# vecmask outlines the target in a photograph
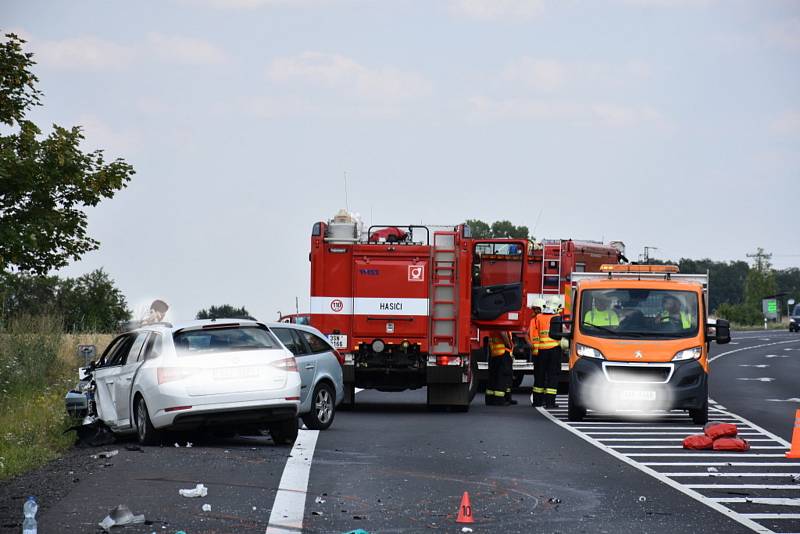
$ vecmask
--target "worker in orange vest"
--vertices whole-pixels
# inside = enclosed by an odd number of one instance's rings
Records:
[[[488,380],[485,395],[485,405],[506,405],[518,404],[511,397],[511,388],[513,380],[513,362],[511,336],[505,332],[494,332],[488,339],[489,358],[488,365]]]
[[[531,352],[534,365],[534,374],[536,378],[536,371],[539,367],[539,352],[538,348],[539,342],[539,330],[537,317],[541,313],[544,306],[544,299],[538,297],[533,299],[531,306],[532,314],[528,332],[529,334],[528,341],[531,347]],[[530,399],[532,406],[537,407],[542,405],[544,390],[538,386],[535,379]]]
[[[534,304],[534,314],[529,331],[535,356],[534,375],[534,384],[531,397],[532,406],[555,407],[558,381],[561,365],[561,350],[558,342],[549,337],[550,319],[555,316],[561,302],[554,298],[545,305],[539,298]],[[537,314],[536,308],[543,310]]]

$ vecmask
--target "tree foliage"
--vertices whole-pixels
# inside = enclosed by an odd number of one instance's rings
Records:
[[[52,269],[63,267],[69,262],[98,247],[99,243],[87,235],[87,220],[83,208],[97,205],[102,199],[110,198],[128,183],[134,173],[133,167],[120,158],[107,163],[102,150],[86,153],[79,148],[84,137],[80,127],[64,128],[54,124],[52,133],[43,138],[40,128],[24,117],[31,107],[39,105],[40,91],[35,87],[38,80],[30,70],[35,63],[31,54],[23,51],[25,41],[13,34],[6,34],[6,40],[0,43],[0,121],[11,129],[11,133],[0,135],[0,270],[38,273],[43,275]]]
[[[206,309],[202,309],[196,313],[196,319],[234,318],[255,320],[255,318],[251,316],[244,306],[238,308],[228,304],[218,305],[220,306],[213,305]]]
[[[490,225],[482,220],[470,219],[465,222],[470,228],[473,237],[481,239],[492,238],[508,238],[527,239],[529,236],[529,230],[527,226],[515,226],[510,221],[504,220],[494,222]]]
[[[0,295],[1,301],[0,318],[4,324],[10,324],[17,317],[50,315],[60,317],[63,321],[65,330],[73,332],[114,332],[120,322],[130,319],[131,315],[125,298],[112,279],[101,268],[77,278],[61,278],[54,276],[35,276],[5,273],[0,279]]]

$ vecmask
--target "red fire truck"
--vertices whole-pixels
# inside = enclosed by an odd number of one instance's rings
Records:
[[[408,225],[371,226],[366,232],[360,222],[341,211],[332,221],[316,223],[312,229],[310,259],[311,264],[310,323],[324,333],[344,356],[345,403],[353,403],[355,388],[397,391],[427,387],[427,401],[430,406],[447,406],[466,412],[478,386],[479,360],[486,361],[486,342],[492,331],[524,332],[529,322],[528,301],[538,294],[561,295],[571,269],[593,270],[603,263],[616,263],[621,253],[616,248],[595,243],[559,242],[557,255],[554,241],[537,246],[525,239],[472,239],[469,226],[436,227]],[[533,369],[528,360],[524,367],[514,366],[519,374]]]

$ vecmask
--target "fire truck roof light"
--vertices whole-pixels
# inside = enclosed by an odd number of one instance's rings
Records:
[[[600,272],[614,273],[612,272],[623,273],[679,273],[679,267],[675,265],[625,265],[605,264],[600,267]]]

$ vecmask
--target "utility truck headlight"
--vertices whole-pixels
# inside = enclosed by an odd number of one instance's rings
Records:
[[[672,361],[678,361],[695,360],[699,359],[702,354],[702,350],[700,346],[680,351],[673,357]]]
[[[374,353],[381,353],[384,349],[385,348],[385,344],[382,340],[378,339],[377,339],[372,342],[371,347]]]
[[[605,359],[603,355],[599,350],[580,344],[576,344],[576,351],[578,356],[581,357],[600,359]]]

